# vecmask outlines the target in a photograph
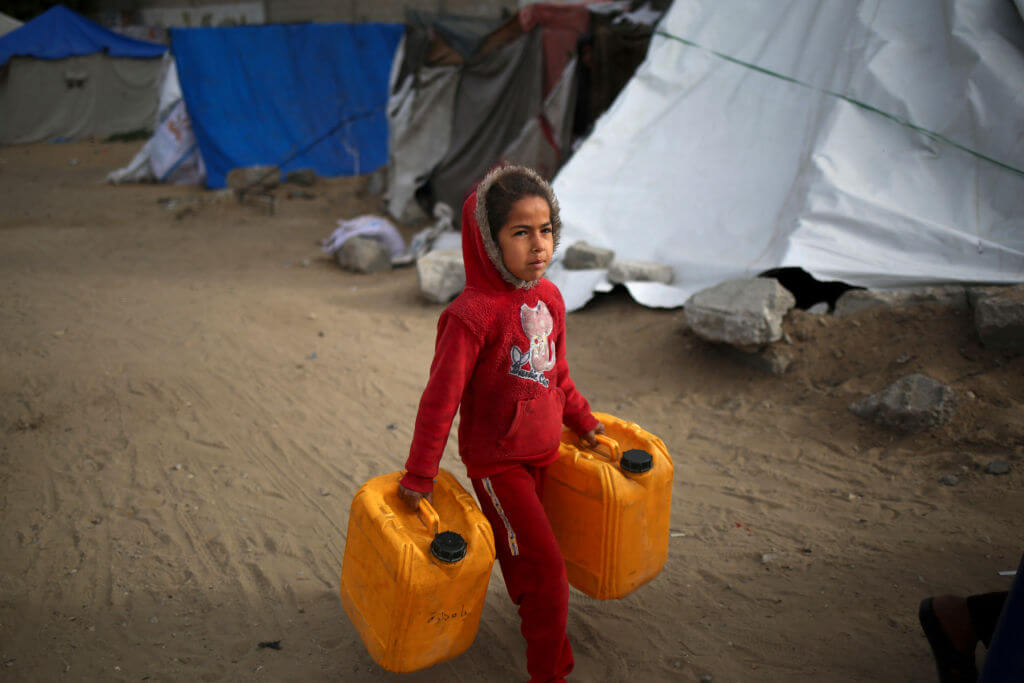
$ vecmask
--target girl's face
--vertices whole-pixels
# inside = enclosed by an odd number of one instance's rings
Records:
[[[540,279],[549,265],[553,251],[553,231],[550,218],[550,207],[544,198],[537,196],[528,196],[517,201],[513,204],[506,221],[499,229],[497,235],[503,261],[508,271],[521,280],[532,282]]]

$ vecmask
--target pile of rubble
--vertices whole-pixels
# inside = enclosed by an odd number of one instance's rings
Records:
[[[754,277],[726,281],[693,294],[684,305],[687,324],[697,337],[724,350],[726,354],[747,365],[773,375],[784,375],[794,359],[784,335],[783,320],[796,306],[796,297],[773,277]],[[849,289],[835,300],[832,315],[840,317],[879,307],[900,307],[929,303],[960,309],[972,315],[976,331],[984,347],[1002,351],[1024,351],[1024,285],[1004,287],[951,286],[882,290]],[[916,374],[903,377],[876,393],[850,405],[852,413],[892,429],[907,432],[924,430],[948,421],[957,410],[958,398],[953,390],[928,377]],[[672,283],[673,269],[663,264],[617,259],[613,251],[578,241],[566,250],[562,263],[569,270],[606,269],[609,282],[619,284],[629,282]],[[424,298],[435,303],[447,303],[466,286],[462,255],[458,249],[441,249],[424,254],[416,260],[419,288]],[[337,254],[339,265],[362,273],[391,268],[387,249],[379,242],[369,238],[351,238]],[[829,315],[829,304],[823,302],[808,308],[809,313]]]
[[[793,359],[783,342],[783,319],[794,306],[796,298],[773,278],[750,278],[728,281],[694,294],[685,305],[686,320],[691,330],[704,341],[725,346],[733,356],[769,373],[783,375]],[[842,316],[881,306],[896,307],[932,303],[961,309],[973,316],[974,326],[983,345],[989,349],[1014,352],[1024,351],[1024,285],[1005,287],[970,287],[954,286],[876,291],[852,289],[836,300],[834,315]],[[849,408],[857,416],[893,430],[904,432],[922,431],[949,421],[960,403],[954,390],[926,376],[913,374],[901,378],[877,392],[851,404]]]

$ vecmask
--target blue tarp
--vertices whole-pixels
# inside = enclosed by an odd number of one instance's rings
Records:
[[[58,4],[0,39],[0,65],[6,64],[11,57],[20,56],[48,59],[60,59],[69,57],[87,55],[103,51],[114,57],[145,58],[161,57],[168,50],[165,46],[122,36],[103,27]]]
[[[232,168],[262,164],[280,164],[284,171],[311,167],[324,177],[372,172],[388,162],[386,108],[391,64],[404,28],[401,24],[316,24],[172,29],[171,38],[183,93],[207,171],[207,187],[225,187],[227,174]]]

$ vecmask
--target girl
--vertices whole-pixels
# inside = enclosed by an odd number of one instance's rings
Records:
[[[565,355],[564,304],[556,285],[542,278],[558,242],[560,224],[557,201],[549,184],[529,168],[507,165],[491,170],[464,204],[462,212],[462,243],[467,287],[441,315],[430,376],[420,402],[410,453],[398,492],[414,510],[422,497],[429,497],[456,409],[460,409],[459,451],[483,511],[494,530],[498,558],[509,595],[519,607],[521,630],[527,644],[527,669],[533,681],[562,681],[573,668],[573,656],[566,632],[568,589],[564,562],[541,502],[546,469],[557,457],[563,422],[594,446],[596,434],[604,431],[571,379]]]

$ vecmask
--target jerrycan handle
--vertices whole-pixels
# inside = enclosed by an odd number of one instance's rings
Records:
[[[608,456],[612,462],[617,462],[621,460],[622,454],[621,448],[618,442],[607,435],[598,433],[594,435],[600,446],[604,446],[608,452]],[[594,452],[599,452],[595,447]]]
[[[439,515],[436,510],[426,498],[421,498],[417,510],[417,514],[420,520],[435,537],[438,534],[440,521]]]

